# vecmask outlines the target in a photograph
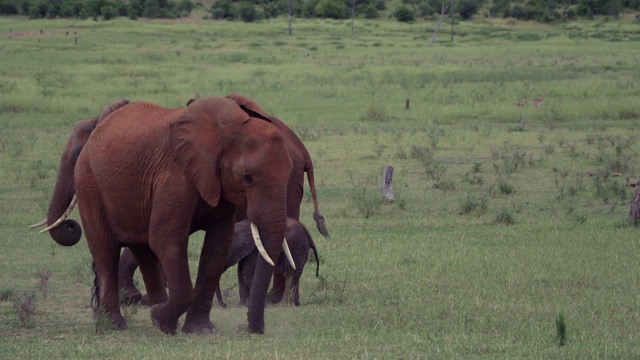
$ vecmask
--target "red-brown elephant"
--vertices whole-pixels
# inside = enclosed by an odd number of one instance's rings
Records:
[[[301,203],[304,195],[304,175],[306,171],[314,208],[313,216],[319,231],[323,236],[328,237],[329,235],[324,222],[324,218],[319,211],[315,185],[313,164],[309,152],[293,130],[278,118],[269,115],[269,120],[284,133],[285,144],[292,161],[292,171],[287,186],[287,217],[299,220]],[[120,260],[119,277],[119,285],[124,296],[122,302],[128,304],[138,302],[143,296],[134,284],[133,277],[138,265],[133,255],[125,248]],[[227,96],[248,110],[261,114],[268,114],[259,105],[250,99],[238,94],[233,94]],[[276,271],[273,275],[273,287],[271,292],[277,294],[284,294],[286,281],[282,273]],[[239,206],[236,213],[236,221],[241,221],[247,218],[246,209]],[[188,105],[195,100],[189,100]]]
[[[248,315],[248,330],[253,333],[263,333],[265,300],[273,268],[271,258],[276,258],[282,249],[287,215],[286,195],[292,164],[283,133],[265,112],[249,108],[234,99],[216,97],[196,100],[186,108],[167,109],[145,102],[132,103],[117,110],[97,124],[79,155],[75,166],[73,187],[79,206],[82,223],[96,271],[100,309],[106,313],[116,329],[126,329],[127,325],[120,311],[118,295],[118,266],[121,247],[129,247],[139,264],[149,296],[153,323],[165,333],[175,334],[181,314],[187,313],[182,330],[188,333],[212,333],[214,329],[209,317],[215,289],[227,258],[232,239],[236,208],[246,208],[246,216],[255,226],[260,235],[267,260],[259,258],[252,287]],[[195,286],[191,282],[188,265],[187,246],[189,235],[198,230],[205,231]],[[48,224],[58,223],[56,216],[60,217],[64,229],[73,227],[68,225],[66,205],[73,202],[72,193],[59,194],[54,190],[48,218]],[[50,234],[59,244],[70,245],[78,242],[80,231],[54,231]],[[167,298],[164,274],[169,291]]]

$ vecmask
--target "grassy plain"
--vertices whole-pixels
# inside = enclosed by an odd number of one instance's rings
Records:
[[[627,185],[638,177],[638,122],[640,115],[640,25],[627,19],[553,25],[480,20],[458,24],[453,44],[444,28],[433,48],[428,47],[434,23],[357,22],[352,36],[350,21],[296,20],[290,37],[283,18],[252,24],[192,20],[166,21],[33,21],[0,17],[0,32],[15,34],[0,41],[0,358],[267,359],[640,358],[640,242],[637,228],[625,224],[633,189]],[[165,336],[153,327],[146,308],[128,308],[130,330],[97,334],[89,305],[92,276],[86,242],[64,249],[26,226],[44,219],[60,156],[73,122],[97,114],[102,106],[121,98],[152,101],[170,107],[183,106],[190,97],[233,94],[243,93],[289,124],[302,138],[314,159],[320,203],[332,237],[326,241],[312,226],[310,200],[303,201],[302,220],[312,231],[321,255],[320,279],[308,270],[302,279],[301,308],[277,306],[267,308],[265,336],[239,335],[237,326],[246,322],[245,309],[213,307],[212,318],[218,330],[217,336]],[[35,293],[36,315],[22,327],[14,310],[14,298],[26,292]],[[381,205],[379,193],[384,165],[394,165],[395,204]],[[230,305],[237,301],[234,270],[222,278]],[[194,235],[189,255],[194,270],[200,235]],[[544,93],[544,105],[535,109],[530,101]],[[521,110],[516,105],[523,97],[529,101]]]

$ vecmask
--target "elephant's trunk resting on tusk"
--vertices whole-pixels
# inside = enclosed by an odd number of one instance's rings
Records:
[[[52,224],[47,227],[39,232],[40,233],[47,232],[55,228],[59,225],[64,221],[65,221],[68,216],[76,205],[77,201],[76,195],[74,194],[72,199],[68,207],[61,217]],[[30,226],[31,228],[42,226],[40,222],[39,224],[35,224]]]
[[[274,266],[274,263],[267,253],[261,240],[257,226],[251,221],[251,230],[256,247],[258,251],[265,261],[272,266]],[[285,237],[283,243],[283,248],[289,262],[295,271],[296,267],[290,251]]]

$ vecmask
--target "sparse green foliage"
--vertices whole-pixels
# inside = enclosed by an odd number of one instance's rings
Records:
[[[401,4],[395,9],[393,14],[396,19],[401,22],[410,22],[415,20],[415,13],[412,9],[407,6],[403,4]]]
[[[101,307],[94,312],[95,330],[95,334],[101,335],[112,329],[112,324],[111,320],[105,311]]]
[[[14,297],[13,304],[13,308],[14,312],[18,319],[20,326],[24,328],[31,328],[35,326],[35,318],[37,306],[36,296],[34,292],[30,291],[24,291]]]
[[[12,299],[14,293],[14,289],[10,288],[4,288],[0,290],[0,301],[7,301],[11,299]]]
[[[353,189],[350,195],[351,202],[353,206],[357,211],[361,215],[365,218],[369,218],[378,213],[382,204],[382,201],[379,192],[369,189],[363,185],[359,185]]]
[[[506,225],[512,225],[516,224],[515,217],[512,211],[506,208],[502,208],[498,213],[495,218],[494,222],[495,224]]]
[[[485,196],[479,195],[476,193],[469,192],[460,202],[460,207],[461,209],[460,214],[466,214],[475,213],[482,214],[487,210],[488,206],[488,200]]]
[[[52,273],[51,270],[46,270],[42,269],[37,272],[37,282],[38,289],[43,299],[47,299],[49,292],[48,284],[49,278],[50,278]]]

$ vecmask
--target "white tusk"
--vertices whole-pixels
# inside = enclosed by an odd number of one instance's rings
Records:
[[[41,222],[36,224],[30,225],[29,228],[37,228],[43,226],[45,226],[47,224],[47,220],[46,219]]]
[[[252,222],[251,223],[251,229],[253,237],[256,247],[263,258],[264,260],[272,266],[274,266],[274,263],[269,256],[266,251],[262,243],[257,226]]]
[[[76,205],[77,201],[76,195],[74,194],[72,199],[67,209],[64,213],[59,219],[49,226],[39,232],[40,233],[47,232],[55,228],[63,222],[68,216]]]
[[[295,263],[289,248],[287,242],[286,238],[284,238],[283,243],[283,249],[289,262],[294,270],[296,270],[296,268]]]

